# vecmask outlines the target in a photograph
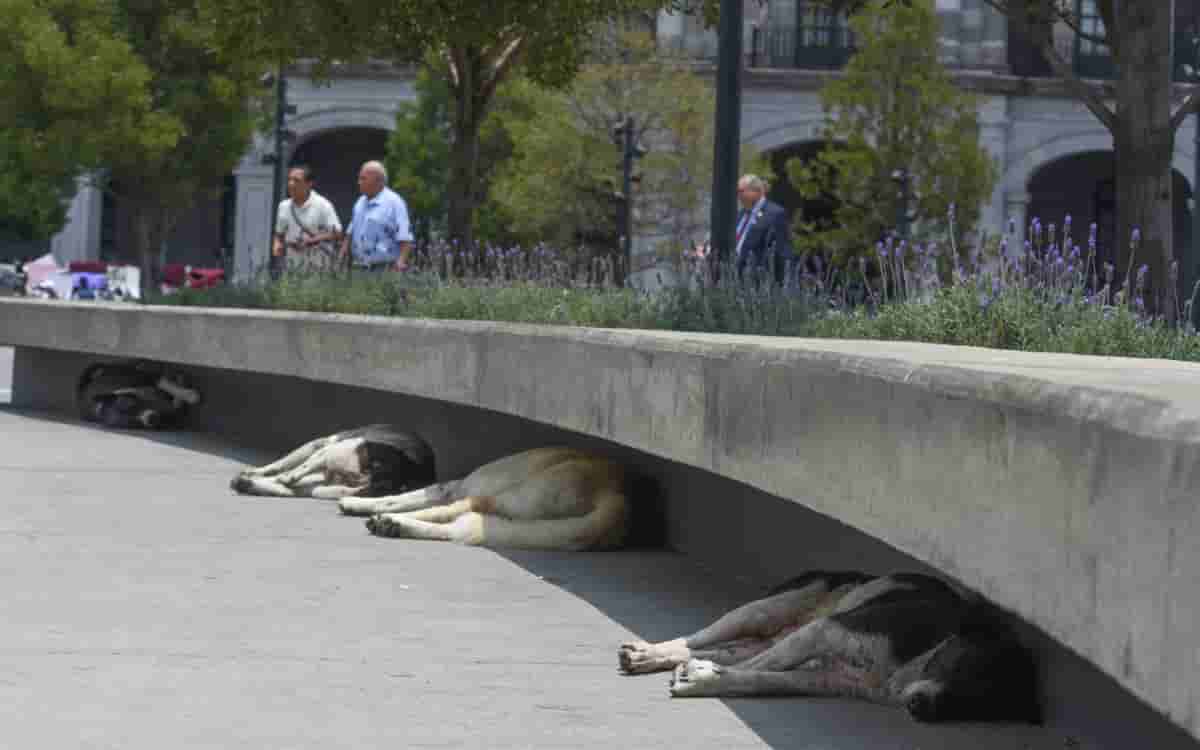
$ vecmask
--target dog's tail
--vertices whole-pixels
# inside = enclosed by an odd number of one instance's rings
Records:
[[[605,489],[598,492],[592,510],[585,515],[571,518],[536,520],[511,519],[489,514],[483,514],[478,543],[484,546],[578,551],[616,548],[625,542],[628,532],[629,508],[625,495],[616,489]]]

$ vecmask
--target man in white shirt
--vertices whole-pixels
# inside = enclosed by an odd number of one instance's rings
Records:
[[[275,226],[275,233],[272,252],[277,257],[287,256],[287,270],[331,271],[337,266],[337,242],[343,229],[333,205],[313,189],[313,176],[310,167],[299,165],[289,169],[287,184],[289,197],[279,204]]]

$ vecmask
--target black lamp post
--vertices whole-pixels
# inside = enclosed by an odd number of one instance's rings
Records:
[[[1182,305],[1191,299],[1197,280],[1197,264],[1200,260],[1200,110],[1196,110],[1193,115],[1194,133],[1194,170],[1192,187],[1191,248],[1181,247],[1179,268],[1182,291]],[[1193,82],[1200,83],[1200,33],[1193,33],[1192,41],[1193,49],[1193,63],[1192,76]],[[1193,309],[1191,315],[1193,325],[1200,325],[1200,311]]]
[[[727,260],[732,254],[735,246],[736,186],[738,176],[740,139],[743,9],[743,0],[720,0],[718,36],[719,49],[716,82],[717,88],[715,122],[713,185],[711,193],[711,253],[719,261]]]
[[[287,105],[287,83],[282,64],[275,72],[264,75],[261,80],[264,86],[275,86],[274,152],[263,160],[273,165],[272,199],[269,207],[270,213],[268,220],[268,269],[272,276],[277,276],[281,269],[284,258],[276,259],[271,250],[274,239],[274,210],[284,193],[284,157],[285,143],[292,134],[286,130],[286,115],[296,113],[295,105]]]

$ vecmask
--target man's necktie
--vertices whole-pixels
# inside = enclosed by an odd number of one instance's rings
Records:
[[[740,216],[735,239],[735,246],[741,242],[741,239],[749,223],[749,212],[743,209]]]

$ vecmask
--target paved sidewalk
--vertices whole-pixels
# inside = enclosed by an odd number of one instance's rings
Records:
[[[226,486],[239,462],[261,459],[198,437],[117,433],[0,408],[0,475],[6,496],[0,513],[0,748],[226,749],[373,748],[796,748],[807,750],[1063,747],[1041,732],[1016,728],[934,728],[915,725],[900,711],[843,701],[801,700],[671,700],[665,675],[625,678],[616,672],[615,646],[633,633],[657,639],[695,628],[751,594],[674,554],[648,551],[582,554],[505,554],[444,544],[377,539],[323,501],[238,498]]]

